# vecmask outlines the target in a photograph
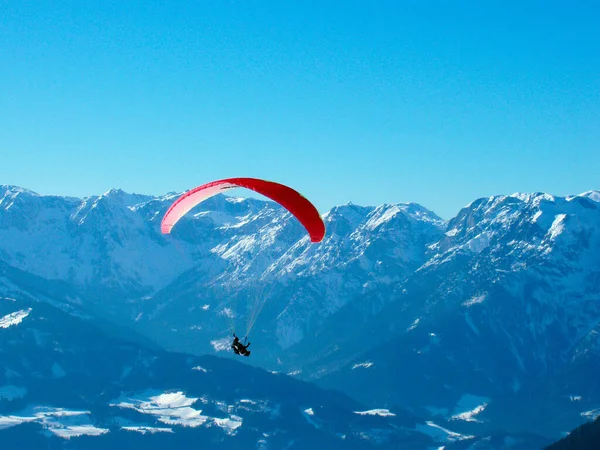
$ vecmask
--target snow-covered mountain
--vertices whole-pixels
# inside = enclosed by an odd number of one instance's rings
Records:
[[[153,201],[149,197],[130,195],[118,190],[112,190],[100,196],[80,199],[51,196],[42,196],[27,190],[10,186],[1,186],[0,191],[0,254],[3,260],[15,267],[52,280],[64,280],[80,288],[99,289],[121,293],[148,292],[164,285],[192,265],[190,253],[179,254],[156,234],[156,222],[135,210],[136,201],[140,208],[146,202]],[[168,196],[163,199],[166,208]]]
[[[281,352],[309,337],[327,332],[327,324],[344,306],[361,300],[366,293],[386,291],[404,279],[427,260],[427,244],[442,235],[443,221],[426,209],[414,204],[385,205],[378,207],[360,207],[351,204],[334,208],[324,216],[328,234],[320,245],[312,244],[296,222],[282,212],[288,231],[281,230],[280,218],[253,234],[239,234],[232,236],[228,244],[216,247],[222,258],[233,259],[227,266],[218,266],[219,274],[211,275],[205,266],[190,270],[144,303],[138,322],[140,328],[170,347],[200,353],[220,349],[228,345],[231,334],[230,320],[237,325],[236,330],[242,337],[249,328],[247,321],[260,317],[254,322],[253,340],[260,343],[261,351],[253,361],[280,370]],[[381,309],[388,299],[383,294],[370,303],[368,314],[359,315],[365,320]],[[240,242],[251,243],[245,253],[231,252]],[[279,232],[282,237],[271,242],[259,237],[263,235],[271,236]],[[230,319],[227,314],[230,309],[238,315]],[[296,239],[283,240],[287,233]]]
[[[600,204],[594,200],[594,192],[583,195],[563,198],[543,194],[500,196],[477,200],[462,210],[449,223],[444,237],[431,245],[432,256],[405,281],[396,286],[393,300],[371,321],[352,335],[330,341],[320,358],[303,367],[310,374],[327,374],[319,383],[324,386],[341,389],[368,403],[409,405],[430,412],[432,416],[464,421],[470,432],[476,434],[492,425],[501,429],[532,431],[551,436],[559,430],[567,431],[600,409],[600,350],[598,337],[600,330]],[[377,349],[364,344],[365,336],[373,336]]]
[[[441,236],[444,222],[431,212],[416,204],[403,204],[362,207],[350,204],[335,208],[325,215],[327,234],[322,244],[311,244],[299,222],[276,203],[252,199],[217,196],[203,203],[183,219],[169,236],[160,235],[159,221],[177,195],[149,197],[112,190],[100,196],[82,199],[42,196],[20,188],[5,186],[0,189],[0,259],[17,268],[49,279],[68,282],[81,293],[89,308],[127,324],[134,318],[140,329],[174,349],[199,353],[221,348],[218,339],[230,335],[230,320],[237,322],[236,330],[243,335],[252,324],[256,331],[266,330],[263,340],[271,350],[262,354],[269,356],[320,332],[325,320],[345,305],[367,292],[388,288],[401,281],[426,261],[428,243]],[[386,301],[384,296],[370,306],[375,313]]]
[[[300,224],[276,204],[259,200],[219,196],[207,201],[183,219],[169,237],[159,234],[159,221],[177,193],[161,197],[135,196],[114,189],[99,197],[80,199],[41,196],[17,187],[0,188],[0,260],[7,271],[22,269],[18,280],[4,285],[17,293],[25,280],[49,301],[86,308],[90,315],[129,326],[170,350],[228,355],[233,323],[241,336],[251,325],[252,357],[244,361],[342,390],[371,409],[408,407],[436,426],[476,438],[478,448],[512,439],[497,433],[537,433],[554,439],[600,409],[600,386],[593,374],[600,373],[600,194],[595,190],[577,196],[559,197],[538,193],[476,199],[447,223],[420,205],[400,204],[369,207],[346,204],[324,214],[327,230],[323,243],[311,244]],[[46,283],[27,279],[32,274],[44,277],[60,300],[44,291]],[[525,448],[537,448],[531,439],[521,441]]]

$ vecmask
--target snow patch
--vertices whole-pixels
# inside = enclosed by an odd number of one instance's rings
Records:
[[[490,402],[489,398],[477,396],[469,394],[464,394],[455,406],[451,420],[461,420],[469,422],[481,422],[474,417],[484,411]]]
[[[210,341],[211,345],[212,345],[214,350],[218,352],[219,351],[226,351],[230,348],[231,344],[231,339],[229,338],[221,338],[221,339]]]
[[[220,313],[218,314],[229,318],[234,318],[235,316],[231,308],[227,308],[226,306]]]
[[[426,425],[418,424],[417,423],[416,430],[422,433],[426,434],[430,436],[438,441],[447,442],[452,442],[467,439],[471,439],[475,437],[473,436],[460,434],[447,429],[440,426],[431,421],[427,421]]]
[[[1,318],[0,319],[0,328],[7,328],[14,325],[17,325],[22,322],[23,319],[27,317],[32,310],[32,308],[28,308],[27,310],[22,310],[11,313]]]
[[[203,372],[206,373],[208,372],[208,370],[200,366],[196,366],[192,368],[192,370],[197,371]]]
[[[353,365],[352,370],[356,369],[357,368],[368,368],[374,365],[374,363],[370,361],[366,361],[368,362],[358,363]]]
[[[483,404],[476,407],[472,410],[463,412],[459,414],[452,416],[450,420],[463,420],[469,422],[482,422],[474,418],[477,415],[485,410],[487,404]]]
[[[98,428],[92,425],[72,425],[74,426],[64,427],[65,428],[59,427],[50,427],[49,430],[54,434],[60,437],[67,439],[74,437],[85,435],[92,436],[98,436],[109,432],[109,429]]]
[[[561,234],[564,231],[565,225],[566,214],[557,214],[548,232],[551,240],[555,240],[557,236]]]
[[[214,418],[213,421],[215,425],[221,428],[229,435],[235,434],[235,430],[242,425],[242,418],[237,416],[231,416],[231,418],[223,418],[225,419],[218,418]]]
[[[236,416],[232,416],[225,418],[215,418],[205,415],[201,415],[202,411],[191,407],[200,398],[195,398],[187,397],[182,391],[159,393],[155,391],[146,391],[136,396],[123,396],[108,405],[115,407],[128,409],[132,409],[140,413],[155,416],[159,422],[169,425],[176,425],[194,428],[205,424],[208,426],[215,425],[223,429],[228,434],[234,434],[236,429],[242,425],[242,419]],[[228,409],[226,404],[223,409]]]
[[[600,408],[596,408],[598,409],[595,409],[584,412],[581,413],[581,416],[585,417],[591,420],[596,420],[599,416],[600,418]]]
[[[127,431],[133,431],[138,432],[142,434],[150,433],[153,434],[161,432],[164,432],[173,433],[173,432],[172,428],[151,427],[149,426],[124,426],[120,428]]]
[[[583,193],[578,196],[583,197],[585,197],[596,202],[600,203],[600,191],[595,190],[591,190]]]
[[[411,325],[407,330],[408,331],[410,331],[414,329],[418,326],[419,323],[421,318],[416,318]]]
[[[312,425],[315,429],[319,429],[323,426],[320,420],[317,419],[312,408],[309,408],[304,410],[303,409],[302,413],[307,422]]]
[[[56,436],[67,439],[78,436],[85,435],[97,436],[103,434],[108,433],[109,429],[98,428],[86,422],[90,419],[86,417],[91,413],[88,411],[71,411],[60,408],[46,407],[34,407],[26,410],[16,415],[0,416],[0,429],[12,427],[27,422],[37,422]]]
[[[446,236],[451,237],[455,236],[459,231],[457,228],[453,228],[445,233]]]
[[[395,414],[390,412],[388,409],[371,409],[373,410],[363,411],[354,411],[355,414],[364,415],[380,416],[384,417],[388,417],[395,416]]]
[[[472,297],[468,300],[464,301],[461,306],[469,307],[473,305],[478,304],[484,302],[487,297],[486,293],[481,295]]]
[[[465,244],[466,248],[475,253],[480,253],[490,245],[490,236],[487,232],[483,232],[476,236]]]
[[[142,398],[121,397],[109,405],[121,408],[132,409],[141,413],[157,416],[159,421],[171,425],[180,425],[190,427],[196,427],[205,423],[210,417],[201,415],[201,411],[190,407],[199,398],[188,398],[183,392],[179,392],[164,393],[156,395],[152,392],[147,391],[139,396]]]
[[[396,205],[384,210],[385,206],[381,206],[375,209],[371,215],[371,217],[366,223],[364,227],[369,230],[373,230],[375,229],[384,223],[390,220],[399,213],[401,212],[400,208]]]

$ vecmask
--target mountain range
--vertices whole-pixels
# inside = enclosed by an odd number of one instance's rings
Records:
[[[289,383],[297,397],[322,398],[322,388],[339,390],[328,417],[347,417],[343,424],[315,427],[316,406],[306,404],[290,406],[289,425],[299,417],[316,430],[337,430],[314,437],[316,441],[374,432],[356,420],[387,429],[385,445],[403,443],[419,448],[436,445],[471,445],[475,448],[540,447],[600,413],[600,333],[600,194],[597,190],[566,197],[538,193],[478,198],[448,221],[415,203],[370,207],[345,204],[323,214],[327,232],[321,244],[312,244],[301,225],[279,205],[261,199],[216,196],[186,215],[169,236],[160,234],[160,220],[178,193],[155,197],[110,190],[102,195],[82,199],[40,195],[18,187],[0,186],[0,295],[15,299],[2,320],[12,324],[0,333],[16,333],[35,318],[61,324],[44,333],[59,336],[71,327],[84,331],[91,322],[104,339],[119,339],[128,344],[102,344],[103,348],[130,346],[132,353],[111,350],[114,362],[80,332],[68,354],[81,362],[61,363],[40,338],[39,326],[11,339],[15,346],[2,352],[15,358],[31,355],[9,370],[20,375],[33,371],[59,383],[56,393],[81,383],[89,397],[114,384],[113,398],[66,402],[83,412],[98,407],[114,424],[94,427],[115,430],[116,411],[161,407],[162,395],[176,395],[180,408],[190,408],[205,395],[218,399],[211,384],[210,394],[191,389],[198,374],[188,366],[211,367],[216,379],[231,385],[224,373],[231,367],[260,378],[275,391],[260,394],[271,403],[281,402],[279,383]],[[156,361],[169,361],[175,382],[154,386],[152,379],[137,373],[128,391],[121,382],[122,370],[142,364],[134,353],[157,354]],[[55,399],[45,399],[33,376],[20,385],[6,378],[6,389],[22,409],[19,417],[36,417],[31,405],[63,405]],[[229,348],[232,331],[251,340],[252,357],[234,361]],[[48,429],[54,413],[41,414],[51,419],[28,420],[4,432],[27,426]],[[91,367],[111,367],[112,373],[98,378],[84,372]],[[238,419],[212,414],[203,423]],[[234,415],[240,398],[224,400]],[[123,434],[121,430],[96,436],[100,440]],[[352,445],[370,445],[370,440],[352,439]],[[111,407],[110,403],[131,403],[135,406]],[[260,441],[257,433],[243,443]],[[211,430],[206,438],[221,442]]]

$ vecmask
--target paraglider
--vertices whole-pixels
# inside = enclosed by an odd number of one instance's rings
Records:
[[[251,343],[249,342],[245,345],[240,342],[238,337],[233,333],[234,338],[233,342],[231,346],[233,349],[234,353],[239,354],[237,355],[250,356],[251,351],[247,350]]]
[[[174,202],[165,215],[161,223],[161,232],[168,235],[177,222],[194,207],[203,201],[225,190],[238,187],[250,189],[271,199],[285,208],[301,222],[308,232],[313,243],[321,242],[325,234],[325,226],[317,210],[312,203],[294,189],[279,183],[253,178],[229,178],[208,183],[193,189],[183,194]]]
[[[310,237],[311,242],[316,243],[321,242],[325,234],[325,225],[320,215],[314,205],[297,191],[285,185],[270,181],[254,178],[228,178],[207,183],[190,190],[181,195],[170,207],[161,221],[161,233],[169,234],[180,219],[196,206],[202,202],[226,190],[234,188],[244,188],[252,190],[278,203],[286,209],[303,225]],[[250,353],[246,348],[251,344],[243,345],[233,332],[234,340],[231,346],[236,354],[249,357]],[[255,308],[254,316],[256,315],[261,308]],[[246,333],[246,339],[251,328],[251,324]],[[251,323],[253,324],[256,317],[252,317]]]

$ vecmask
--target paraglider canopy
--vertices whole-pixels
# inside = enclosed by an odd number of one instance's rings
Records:
[[[274,182],[253,178],[229,178],[211,182],[195,188],[183,194],[174,202],[165,215],[161,223],[161,233],[169,234],[174,225],[188,212],[199,203],[225,190],[233,188],[247,188],[267,197],[283,206],[300,221],[309,234],[312,242],[320,242],[325,234],[325,226],[315,206],[298,192],[287,186]]]

